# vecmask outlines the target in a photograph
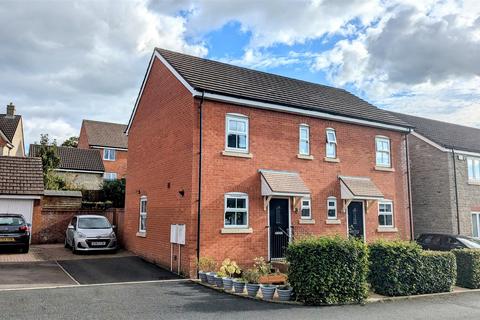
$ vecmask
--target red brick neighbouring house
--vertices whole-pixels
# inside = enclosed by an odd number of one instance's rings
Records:
[[[103,122],[90,120],[83,120],[78,143],[78,148],[87,149],[97,149],[101,152],[105,169],[104,176],[104,180],[112,180],[124,178],[126,177],[127,169],[127,162],[128,140],[125,131],[127,126],[123,124]]]
[[[127,130],[129,141],[128,172],[124,239],[127,248],[151,261],[177,269],[180,260],[180,268],[185,274],[194,275],[196,257],[210,256],[219,261],[229,256],[244,265],[261,256],[271,259],[282,258],[288,241],[306,235],[348,235],[361,237],[369,241],[380,238],[395,239],[410,239],[411,233],[407,160],[405,142],[409,127],[405,122],[343,90],[233,66],[156,48],[153,55]],[[186,224],[186,240],[184,246],[170,245],[170,224]]]

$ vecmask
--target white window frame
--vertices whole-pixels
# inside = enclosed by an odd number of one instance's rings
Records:
[[[311,198],[309,197],[305,197],[301,199],[301,203],[300,214],[301,219],[306,220],[311,220],[312,218],[312,205]],[[304,208],[309,210],[309,214],[308,216],[304,216],[303,213]],[[308,205],[304,205],[303,201],[308,201]]]
[[[327,219],[330,220],[336,220],[338,219],[337,202],[337,198],[332,196],[327,198]],[[335,212],[335,216],[333,217],[329,216],[329,211],[333,209]],[[334,201],[334,206],[330,206],[330,202]]]
[[[300,124],[299,127],[299,154],[302,155],[310,155],[310,135],[309,126],[306,124]],[[306,143],[307,148],[307,152],[302,152],[302,143]],[[306,131],[306,135],[307,137],[306,139],[302,139],[302,131]]]
[[[103,180],[109,181],[113,181],[117,180],[117,173],[113,172],[104,172],[103,178],[105,179]]]
[[[108,148],[104,148],[103,153],[103,160],[110,161],[115,161],[116,159],[116,150],[114,149]],[[113,158],[112,156],[113,154]]]
[[[471,212],[472,224],[472,237],[479,238],[480,238],[480,212]],[[474,229],[474,227],[473,220],[475,219],[477,223],[477,230]],[[476,232],[476,236],[475,234]]]
[[[223,213],[224,228],[243,229],[248,229],[249,223],[249,202],[248,195],[245,193],[230,192],[232,193],[226,193],[224,196],[224,215]],[[246,224],[242,225],[236,225],[238,224],[230,225],[225,224],[225,217],[227,212],[245,212],[246,214]],[[231,198],[238,199],[245,199],[245,208],[227,208],[227,200]]]
[[[148,203],[147,198],[146,196],[142,196],[140,199],[139,218],[139,224],[138,228],[139,232],[144,233],[146,232],[147,228],[147,221],[148,211],[147,207]],[[141,228],[142,224],[142,218],[144,218],[144,224],[145,228],[143,229]],[[144,207],[143,204],[143,203],[145,203]]]
[[[393,201],[389,200],[385,200],[383,201],[379,201],[378,204],[378,217],[380,217],[380,215],[386,215],[384,216],[391,215],[392,219],[391,218],[392,222],[391,225],[381,225],[379,220],[378,218],[378,223],[379,227],[384,228],[393,228],[395,224],[394,221],[394,208]],[[380,206],[383,205],[388,205],[388,203],[391,207],[391,212],[387,213],[388,212],[380,212]]]
[[[327,128],[326,131],[326,144],[325,155],[327,158],[336,159],[337,157],[337,140],[336,133],[335,129],[331,128]],[[329,147],[330,146],[332,146],[334,151],[334,154],[332,155],[328,153]],[[330,139],[329,136],[330,133],[333,134],[333,139]]]
[[[473,181],[480,182],[480,158],[468,157],[467,160],[467,169],[468,179],[469,181]]]
[[[227,114],[225,120],[226,118],[225,129],[225,150],[228,151],[243,153],[248,153],[249,151],[249,119],[247,116],[239,114]],[[245,134],[246,138],[245,147],[246,145],[245,149],[241,148],[233,148],[228,146],[228,137],[229,133],[236,134]],[[245,133],[241,132],[238,132],[234,130],[230,130],[229,125],[229,120],[233,120],[237,121],[244,122],[245,126]]]
[[[375,160],[376,166],[381,167],[391,168],[392,164],[391,149],[391,142],[390,138],[382,136],[377,136],[375,139]],[[388,155],[388,164],[384,163],[379,163],[378,160],[378,154],[381,153],[384,155]],[[379,150],[378,147],[378,143],[380,142],[386,142],[388,145],[388,151],[384,150]]]

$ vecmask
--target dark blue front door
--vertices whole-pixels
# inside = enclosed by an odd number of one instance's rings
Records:
[[[269,205],[270,237],[270,258],[272,259],[285,257],[285,251],[289,243],[289,203],[288,199],[271,199]]]
[[[349,236],[361,239],[363,239],[364,235],[363,202],[351,202],[348,208],[348,226]]]

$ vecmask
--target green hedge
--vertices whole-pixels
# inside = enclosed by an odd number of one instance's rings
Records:
[[[401,241],[378,241],[370,245],[370,266],[369,281],[374,291],[379,294],[389,296],[402,296],[442,292],[447,292],[452,290],[456,277],[456,264],[455,257],[452,253],[444,252],[430,252],[424,251],[416,243]]]
[[[456,257],[457,267],[457,285],[461,287],[473,289],[480,289],[480,250],[470,249],[463,249],[461,250],[455,250],[453,251]]]
[[[362,302],[367,298],[368,248],[363,242],[356,240],[349,240],[338,237],[321,237],[319,238],[307,238],[290,244],[287,250],[286,256],[289,263],[288,278],[294,290],[297,300],[309,305],[336,304],[352,302]]]

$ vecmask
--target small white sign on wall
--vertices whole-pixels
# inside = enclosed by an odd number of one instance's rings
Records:
[[[172,224],[171,227],[170,238],[170,242],[173,243],[177,243],[177,226],[176,224]]]
[[[171,227],[170,237],[170,241],[171,243],[185,245],[185,224],[172,224]]]

